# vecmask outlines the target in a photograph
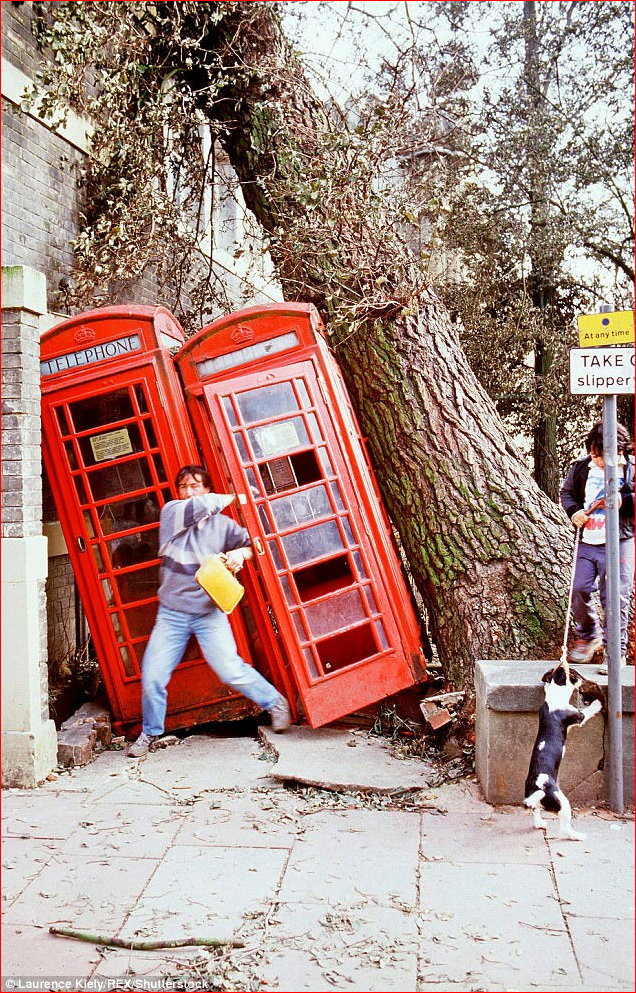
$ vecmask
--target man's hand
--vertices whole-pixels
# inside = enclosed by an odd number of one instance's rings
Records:
[[[575,527],[580,528],[584,527],[588,519],[588,514],[582,509],[577,511],[572,515],[571,520]]]
[[[241,569],[245,561],[253,556],[250,547],[246,547],[232,550],[220,556],[229,571],[235,574]]]

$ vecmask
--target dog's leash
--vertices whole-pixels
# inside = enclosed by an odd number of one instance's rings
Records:
[[[567,679],[569,679],[569,664],[567,658],[567,645],[571,616],[571,612],[575,571],[577,555],[581,534],[581,529],[577,528],[576,530],[574,543],[570,583],[564,635],[562,650],[559,666],[563,667]]]

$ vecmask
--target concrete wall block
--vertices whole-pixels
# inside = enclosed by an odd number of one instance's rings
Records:
[[[39,341],[24,338],[13,333],[9,334],[10,326],[8,322],[3,327],[3,331],[1,349],[2,356],[8,356],[15,353],[28,354],[30,358],[39,359]],[[7,311],[3,311],[4,316],[14,312]]]
[[[57,763],[57,737],[54,722],[48,719],[35,731],[27,733],[3,730],[1,735],[2,745],[2,787],[31,789],[43,782]]]
[[[40,315],[47,311],[46,292],[46,278],[44,273],[26,265],[2,266],[2,296],[3,308],[27,311]]]

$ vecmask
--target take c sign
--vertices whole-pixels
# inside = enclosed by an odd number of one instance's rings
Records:
[[[634,392],[635,378],[635,348],[611,347],[603,348],[574,348],[570,350],[570,393],[580,395],[596,395],[629,394]]]

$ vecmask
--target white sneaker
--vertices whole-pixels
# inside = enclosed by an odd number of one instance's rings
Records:
[[[569,652],[568,658],[571,663],[578,664],[582,664],[590,662],[595,652],[603,646],[602,638],[598,637],[597,638],[587,639],[577,638],[573,646]]]
[[[598,667],[598,673],[604,675],[608,675],[608,663],[607,654],[605,654],[603,663]],[[621,670],[626,667],[627,663],[626,660],[626,656],[622,656],[620,660],[620,668]]]
[[[288,729],[291,723],[291,717],[289,705],[285,697],[281,696],[277,702],[268,712],[271,719],[271,727],[274,732],[280,733]]]
[[[142,732],[133,744],[130,745],[127,752],[127,757],[137,758],[145,756],[148,752],[151,746],[155,740],[161,736],[157,735],[149,735],[144,732]]]

